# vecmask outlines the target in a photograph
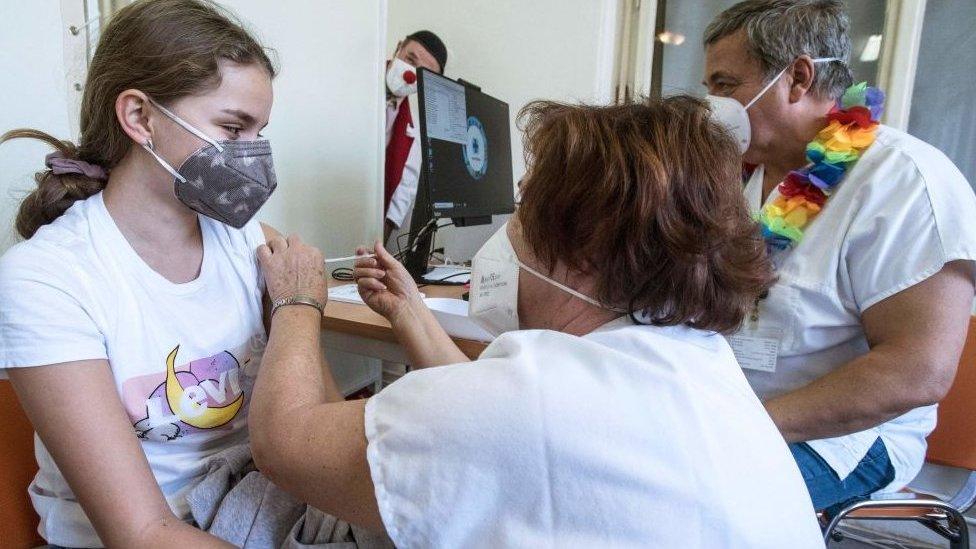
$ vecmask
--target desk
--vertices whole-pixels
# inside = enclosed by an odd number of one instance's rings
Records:
[[[385,319],[362,304],[329,301],[324,312],[322,324],[325,347],[355,354],[367,356],[402,364],[409,363],[405,350],[398,344],[389,323]],[[464,286],[440,286],[428,285],[420,289],[428,297],[459,298],[465,291]],[[473,359],[477,358],[487,345],[481,342],[454,338],[455,342],[464,354]],[[330,287],[352,283],[330,280]]]

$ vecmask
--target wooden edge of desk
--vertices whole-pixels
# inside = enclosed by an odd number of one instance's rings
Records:
[[[366,305],[331,301],[327,305],[323,315],[322,329],[342,333],[349,334],[394,343],[398,343],[390,325],[386,319],[369,309]],[[452,337],[452,339],[462,352],[471,359],[477,359],[488,345],[482,342]],[[442,297],[459,298],[464,291],[462,287],[455,286],[425,287],[424,290],[431,297]],[[331,282],[330,286],[339,285]]]

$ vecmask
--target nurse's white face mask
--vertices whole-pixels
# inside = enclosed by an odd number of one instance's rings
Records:
[[[747,110],[754,104],[777,82],[792,64],[792,63],[780,71],[755,97],[744,106],[735,98],[710,95],[706,95],[705,99],[708,103],[711,111],[713,120],[727,128],[731,133],[739,146],[740,153],[744,154],[748,149],[751,142],[751,125]],[[813,64],[843,60],[834,57],[812,59]]]
[[[520,268],[567,293],[594,306],[622,314],[628,314],[626,310],[608,306],[591,297],[585,295],[554,280],[527,266],[518,259],[507,233],[507,222],[485,243],[472,260],[471,287],[469,301],[469,317],[489,333],[496,337],[508,331],[515,331],[520,328],[518,316],[518,280]]]

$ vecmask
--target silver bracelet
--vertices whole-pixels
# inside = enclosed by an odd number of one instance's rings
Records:
[[[273,301],[272,306],[271,315],[272,319],[277,310],[281,307],[291,305],[304,305],[316,308],[320,314],[324,313],[325,305],[310,297],[300,295],[291,297],[281,298]]]

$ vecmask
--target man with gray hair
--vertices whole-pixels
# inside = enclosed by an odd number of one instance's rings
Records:
[[[706,57],[705,80],[715,119],[725,124],[739,142],[747,170],[744,191],[750,207],[759,218],[779,279],[730,343],[746,375],[791,448],[817,509],[834,512],[844,505],[879,491],[898,490],[914,478],[924,462],[926,438],[936,423],[936,406],[951,386],[968,327],[974,295],[974,261],[976,257],[976,198],[961,173],[941,152],[903,132],[878,124],[884,94],[872,88],[851,85],[849,21],[841,0],[747,0],[724,11],[709,25],[704,38]]]

